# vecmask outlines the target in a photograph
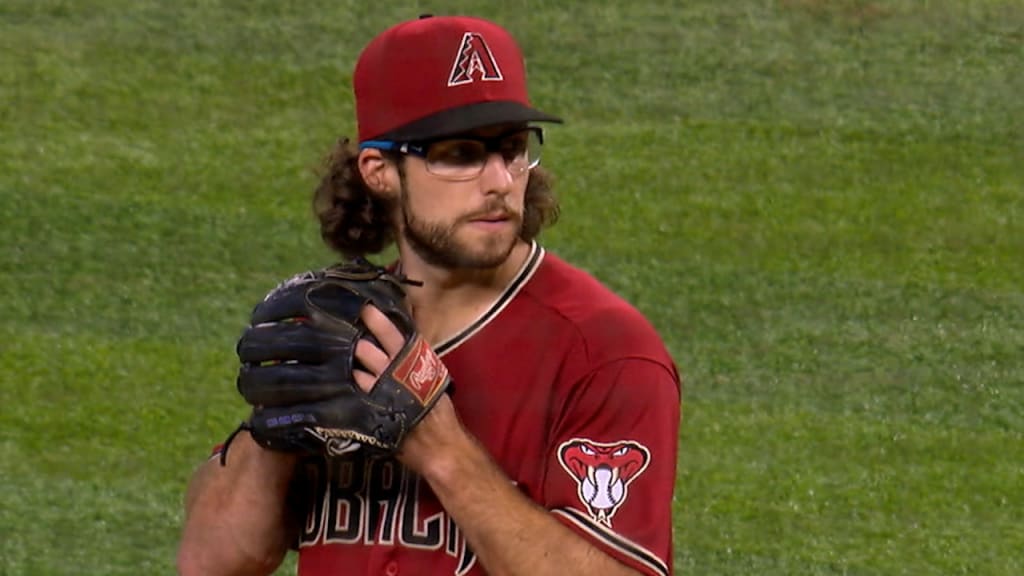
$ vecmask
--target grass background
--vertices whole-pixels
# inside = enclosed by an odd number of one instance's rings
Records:
[[[294,2],[223,0],[4,0],[0,5],[0,536],[0,575],[172,574],[183,492],[190,470],[245,412],[233,389],[233,346],[253,302],[282,277],[329,261],[308,210],[315,165],[339,135],[352,133],[351,68],[359,50],[378,30],[422,12],[479,14],[496,19],[515,33],[527,55],[533,101],[569,121],[549,131],[545,162],[558,176],[564,219],[543,237],[547,247],[595,273],[653,318],[687,377],[675,516],[677,571],[684,574],[963,574],[1016,575],[1024,572],[1024,265],[1024,2],[1005,0],[891,0],[580,1]]]

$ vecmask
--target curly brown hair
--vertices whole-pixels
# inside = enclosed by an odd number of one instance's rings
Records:
[[[322,240],[332,249],[347,258],[377,254],[389,247],[394,241],[394,227],[391,219],[392,207],[391,203],[372,192],[363,179],[358,167],[359,148],[349,138],[341,138],[325,159],[321,174],[321,179],[313,194],[313,210],[319,221]],[[560,211],[558,202],[552,191],[554,179],[549,172],[538,166],[530,171],[525,196],[525,206],[520,237],[527,241],[533,240],[543,229],[557,223]],[[387,156],[401,166],[401,154],[384,152]]]

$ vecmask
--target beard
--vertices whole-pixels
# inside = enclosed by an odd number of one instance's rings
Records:
[[[511,210],[502,200],[491,201],[479,212],[463,216],[448,224],[424,221],[415,216],[408,201],[408,195],[403,187],[401,200],[403,221],[402,234],[413,251],[427,263],[433,266],[449,269],[470,269],[479,270],[496,268],[507,260],[515,246],[522,227],[522,214]],[[460,227],[480,215],[499,211],[505,211],[514,225],[515,234],[491,234],[478,241],[470,242],[458,238],[457,233]]]

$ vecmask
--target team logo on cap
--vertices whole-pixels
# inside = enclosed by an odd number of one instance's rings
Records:
[[[626,440],[610,443],[597,442],[590,439],[575,438],[561,444],[557,453],[559,461],[563,468],[577,483],[577,496],[593,520],[610,527],[612,518],[627,498],[629,484],[645,471],[650,461],[650,452],[646,446],[634,441]]]
[[[481,34],[467,31],[463,36],[448,82],[449,87],[471,83],[478,78],[483,81],[502,81],[503,77],[491,51]]]

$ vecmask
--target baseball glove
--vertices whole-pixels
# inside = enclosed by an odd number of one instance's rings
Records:
[[[238,391],[252,407],[251,416],[239,429],[247,429],[259,445],[272,450],[336,456],[365,447],[380,453],[394,453],[406,435],[433,406],[450,385],[448,370],[419,334],[405,306],[404,280],[363,259],[357,259],[327,268],[299,275],[281,284],[254,308],[250,324],[236,345],[241,365],[237,380]],[[391,320],[406,338],[405,344],[368,393],[360,390],[353,376],[353,369],[359,367],[353,353],[360,338],[377,343],[360,319],[360,313],[366,304],[373,304]]]

